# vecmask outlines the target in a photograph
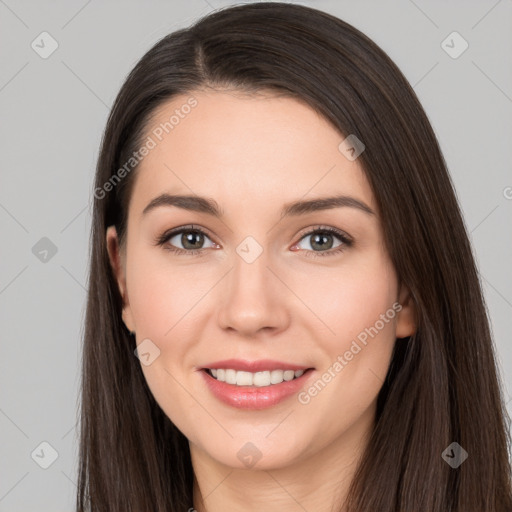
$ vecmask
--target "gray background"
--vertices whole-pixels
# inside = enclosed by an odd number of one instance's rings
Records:
[[[100,141],[110,107],[127,73],[144,53],[163,35],[189,24],[213,9],[233,4],[222,0],[158,1],[60,1],[48,2],[0,0],[0,136],[1,160],[0,219],[2,242],[0,249],[0,302],[1,340],[0,379],[0,512],[73,510],[75,496],[77,441],[75,427],[79,377],[81,337],[85,303],[92,182]],[[509,334],[512,328],[512,222],[512,175],[510,171],[512,122],[511,0],[491,1],[321,1],[297,2],[333,13],[363,31],[391,56],[415,88],[435,129],[454,181],[477,258],[494,333],[508,410],[512,413],[512,351]],[[45,60],[30,45],[44,30],[50,33],[60,46]],[[440,44],[455,30],[469,43],[468,50],[453,59]],[[31,456],[40,463],[50,462],[51,450],[39,444],[46,440],[59,455],[49,469],[42,469]],[[39,252],[50,245],[45,236],[58,248],[56,254]],[[461,49],[461,41],[448,39],[452,53]]]

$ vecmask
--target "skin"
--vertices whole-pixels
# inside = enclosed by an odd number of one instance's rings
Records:
[[[194,507],[199,511],[327,511],[345,497],[351,479],[374,424],[377,396],[389,366],[395,339],[415,333],[415,311],[407,288],[399,289],[397,277],[386,250],[375,199],[358,159],[350,161],[337,148],[344,138],[328,121],[299,100],[268,94],[249,95],[228,91],[194,91],[198,105],[144,158],[138,169],[129,208],[126,246],[120,247],[113,225],[106,233],[110,259],[124,300],[123,319],[128,329],[136,332],[137,345],[148,337],[161,351],[152,364],[141,366],[151,391],[166,414],[189,439],[195,476]],[[301,404],[295,395],[266,410],[239,410],[222,403],[208,391],[197,368],[222,358],[275,359],[316,368],[306,387],[310,387],[349,347],[358,334],[371,326],[398,301],[402,308],[308,404]],[[349,195],[362,201],[376,213],[372,216],[350,206],[280,219],[283,204],[339,194]],[[142,216],[143,208],[162,192],[213,197],[225,212],[223,219],[170,206],[159,207]],[[153,242],[164,231],[192,223],[206,231],[202,255],[174,254]],[[333,246],[315,250],[314,235],[305,235],[319,226],[335,227],[351,236],[355,244],[336,254],[314,257],[317,253],[335,250],[340,243],[336,235],[329,239]],[[170,117],[190,96],[177,96],[156,111],[147,133]],[[261,255],[249,265],[235,249],[249,235],[264,249]],[[236,455],[247,442],[254,443],[262,457],[249,469]],[[180,234],[166,243],[186,250]]]

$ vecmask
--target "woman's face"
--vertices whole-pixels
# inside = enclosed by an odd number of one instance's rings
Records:
[[[153,396],[167,415],[190,441],[192,453],[231,467],[271,469],[297,463],[339,446],[354,446],[373,426],[377,396],[388,369],[395,339],[414,333],[413,316],[406,289],[400,289],[384,243],[376,202],[356,154],[344,137],[311,108],[294,99],[264,95],[252,96],[223,92],[197,92],[192,96],[178,96],[156,111],[147,132],[129,207],[126,253],[119,252],[114,227],[106,232],[110,255],[125,302],[123,318],[129,330],[135,331],[141,366]],[[313,203],[322,199],[338,197],[338,202]],[[214,369],[218,379],[213,378],[204,368]],[[170,196],[188,196],[178,202]]]

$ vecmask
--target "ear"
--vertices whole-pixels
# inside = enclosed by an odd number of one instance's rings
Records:
[[[130,332],[135,332],[135,325],[132,314],[127,295],[125,261],[122,253],[120,249],[117,233],[115,226],[111,226],[107,228],[106,237],[106,243],[110,262],[114,275],[116,279],[123,302],[123,308],[122,315],[123,321]]]
[[[396,329],[396,338],[404,338],[413,335],[417,329],[417,312],[415,303],[409,290],[405,285],[402,285],[401,289],[400,289],[398,301],[402,308],[397,314]]]

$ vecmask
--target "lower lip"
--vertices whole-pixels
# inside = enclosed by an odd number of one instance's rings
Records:
[[[205,370],[200,371],[210,391],[221,401],[226,404],[236,408],[254,410],[269,408],[283,401],[296,393],[304,386],[305,382],[313,374],[313,369],[308,369],[301,376],[290,381],[283,381],[282,383],[259,387],[255,386],[238,386],[219,381],[213,377]]]

